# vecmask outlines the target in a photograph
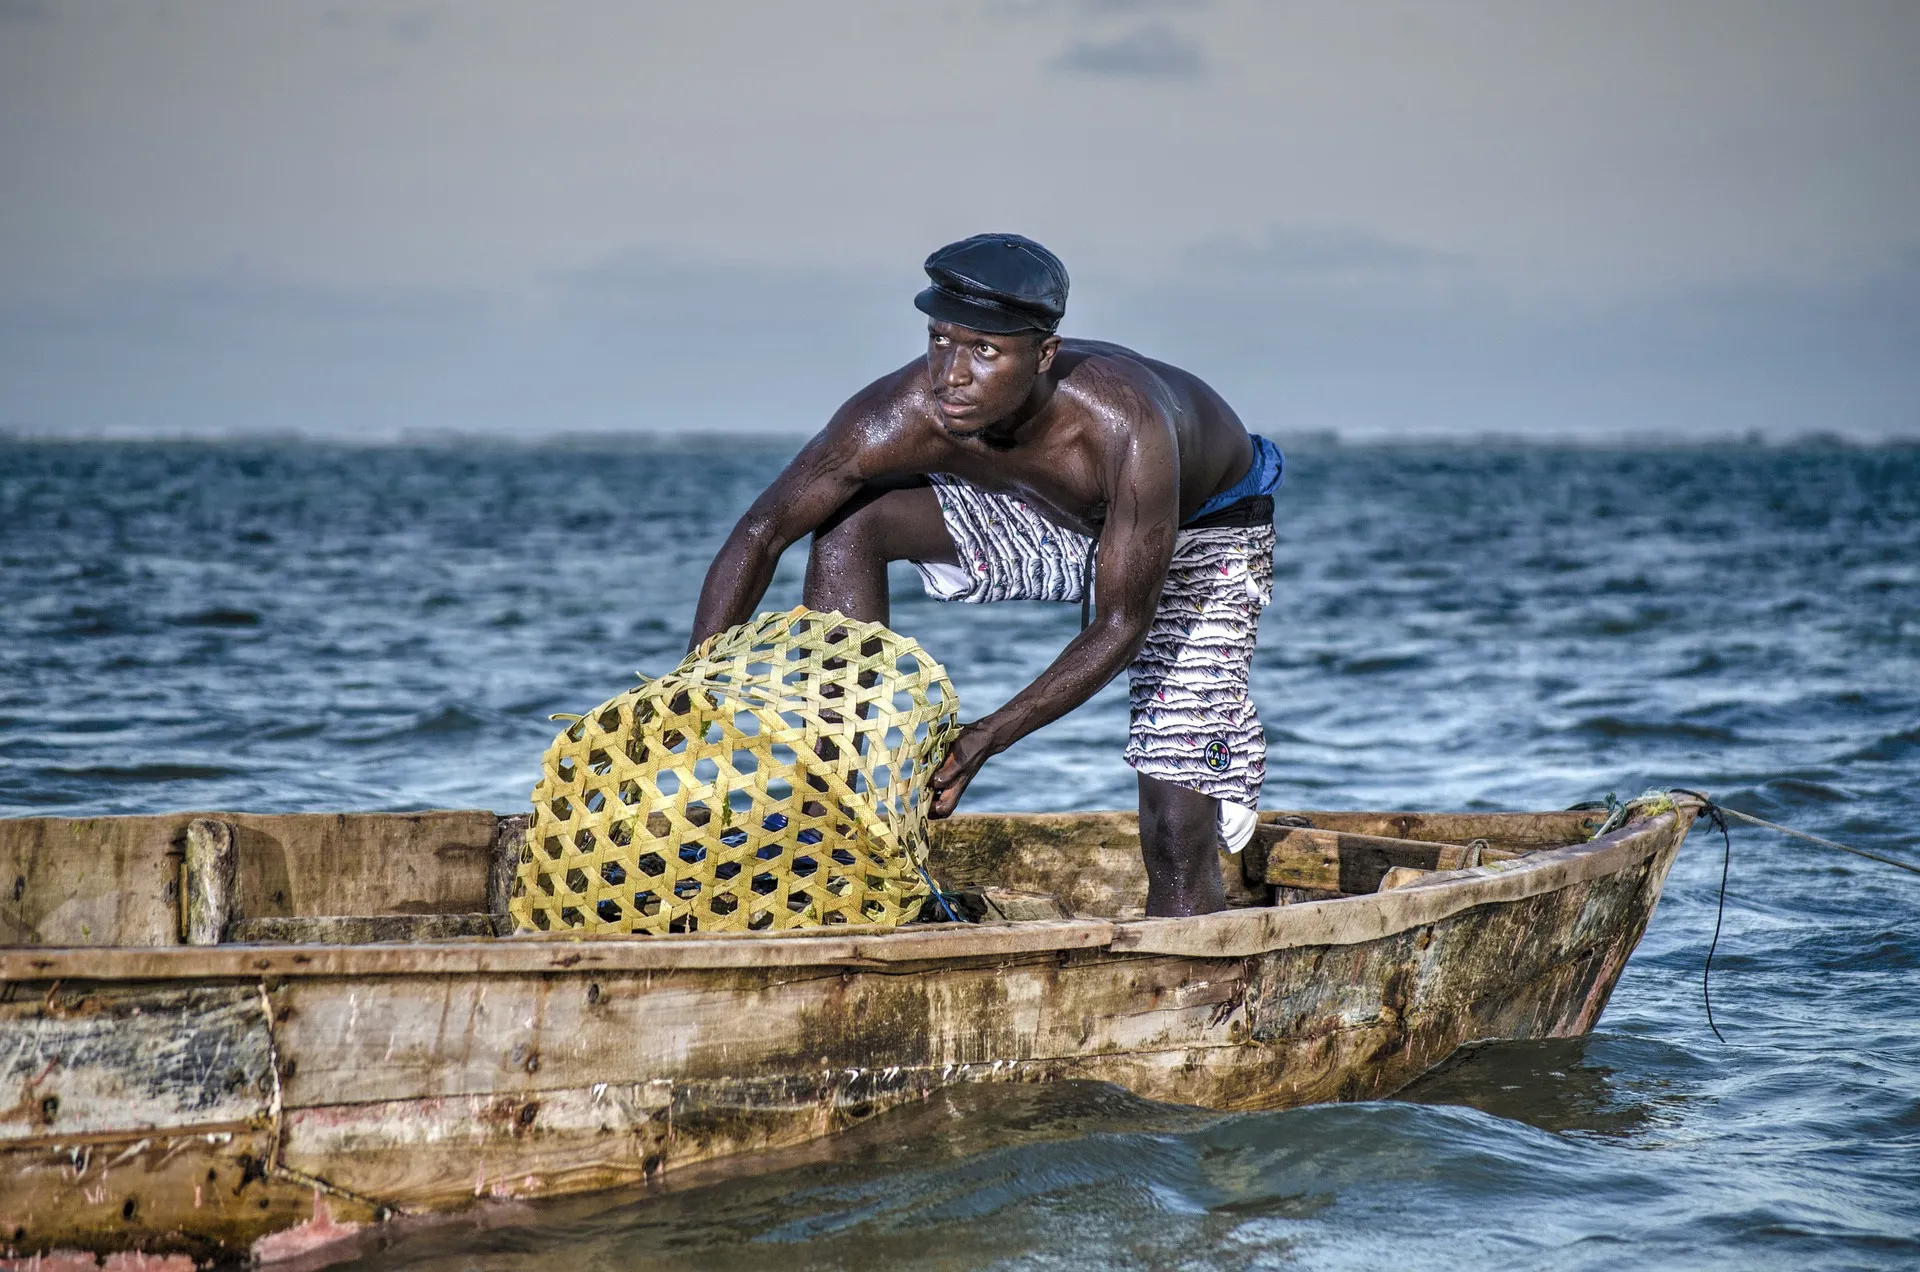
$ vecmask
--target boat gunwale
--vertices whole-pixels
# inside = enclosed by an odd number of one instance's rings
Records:
[[[1673,810],[1635,821],[1596,840],[1544,849],[1507,861],[1435,874],[1386,892],[1281,906],[1252,906],[1185,918],[1081,919],[935,926],[891,931],[829,929],[714,935],[565,937],[542,935],[335,946],[288,944],[185,946],[0,947],[0,982],[229,980],[268,977],[361,977],[755,969],[813,967],[874,969],[1087,950],[1129,955],[1241,958],[1289,948],[1362,944],[1442,920],[1478,906],[1516,901],[1632,868],[1684,833],[1699,805],[1682,798]]]

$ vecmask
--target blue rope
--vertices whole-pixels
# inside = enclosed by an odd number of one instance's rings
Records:
[[[928,886],[941,911],[949,922],[965,922],[948,903],[945,895],[931,877],[923,865],[916,863],[916,868]]]

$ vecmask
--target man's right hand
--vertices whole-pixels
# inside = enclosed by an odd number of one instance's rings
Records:
[[[1000,749],[992,732],[982,721],[965,726],[951,744],[945,758],[930,780],[934,798],[928,815],[934,819],[943,819],[951,816],[966,788],[983,763]]]

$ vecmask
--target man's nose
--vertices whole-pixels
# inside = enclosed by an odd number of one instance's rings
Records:
[[[948,352],[941,377],[944,384],[950,387],[959,387],[971,382],[971,376],[968,361],[957,348]]]

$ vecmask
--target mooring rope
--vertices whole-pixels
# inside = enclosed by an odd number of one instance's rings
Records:
[[[1716,907],[1716,923],[1703,969],[1702,989],[1706,1016],[1710,1029],[1724,1046],[1725,1040],[1713,1018],[1710,991],[1711,966],[1723,925],[1725,900],[1730,871],[1731,846],[1729,829],[1721,808],[1702,794],[1703,810],[1711,825],[1723,834],[1723,867]],[[1676,792],[1690,794],[1695,792]]]
[[[1713,1019],[1710,992],[1711,965],[1722,928],[1726,892],[1730,867],[1731,843],[1726,817],[1731,816],[1755,825],[1915,873],[1920,875],[1920,865],[1847,845],[1717,804],[1702,792],[1676,787],[1669,794],[1688,796],[1699,801],[1712,826],[1723,834],[1723,869],[1717,904],[1715,928],[1703,970],[1702,990],[1708,1025],[1719,1041],[1726,1042]]]
[[[1824,846],[1896,867],[1920,875],[1920,866],[1910,862],[1854,847],[1776,823],[1723,806],[1716,806],[1720,812],[1753,824]]]

